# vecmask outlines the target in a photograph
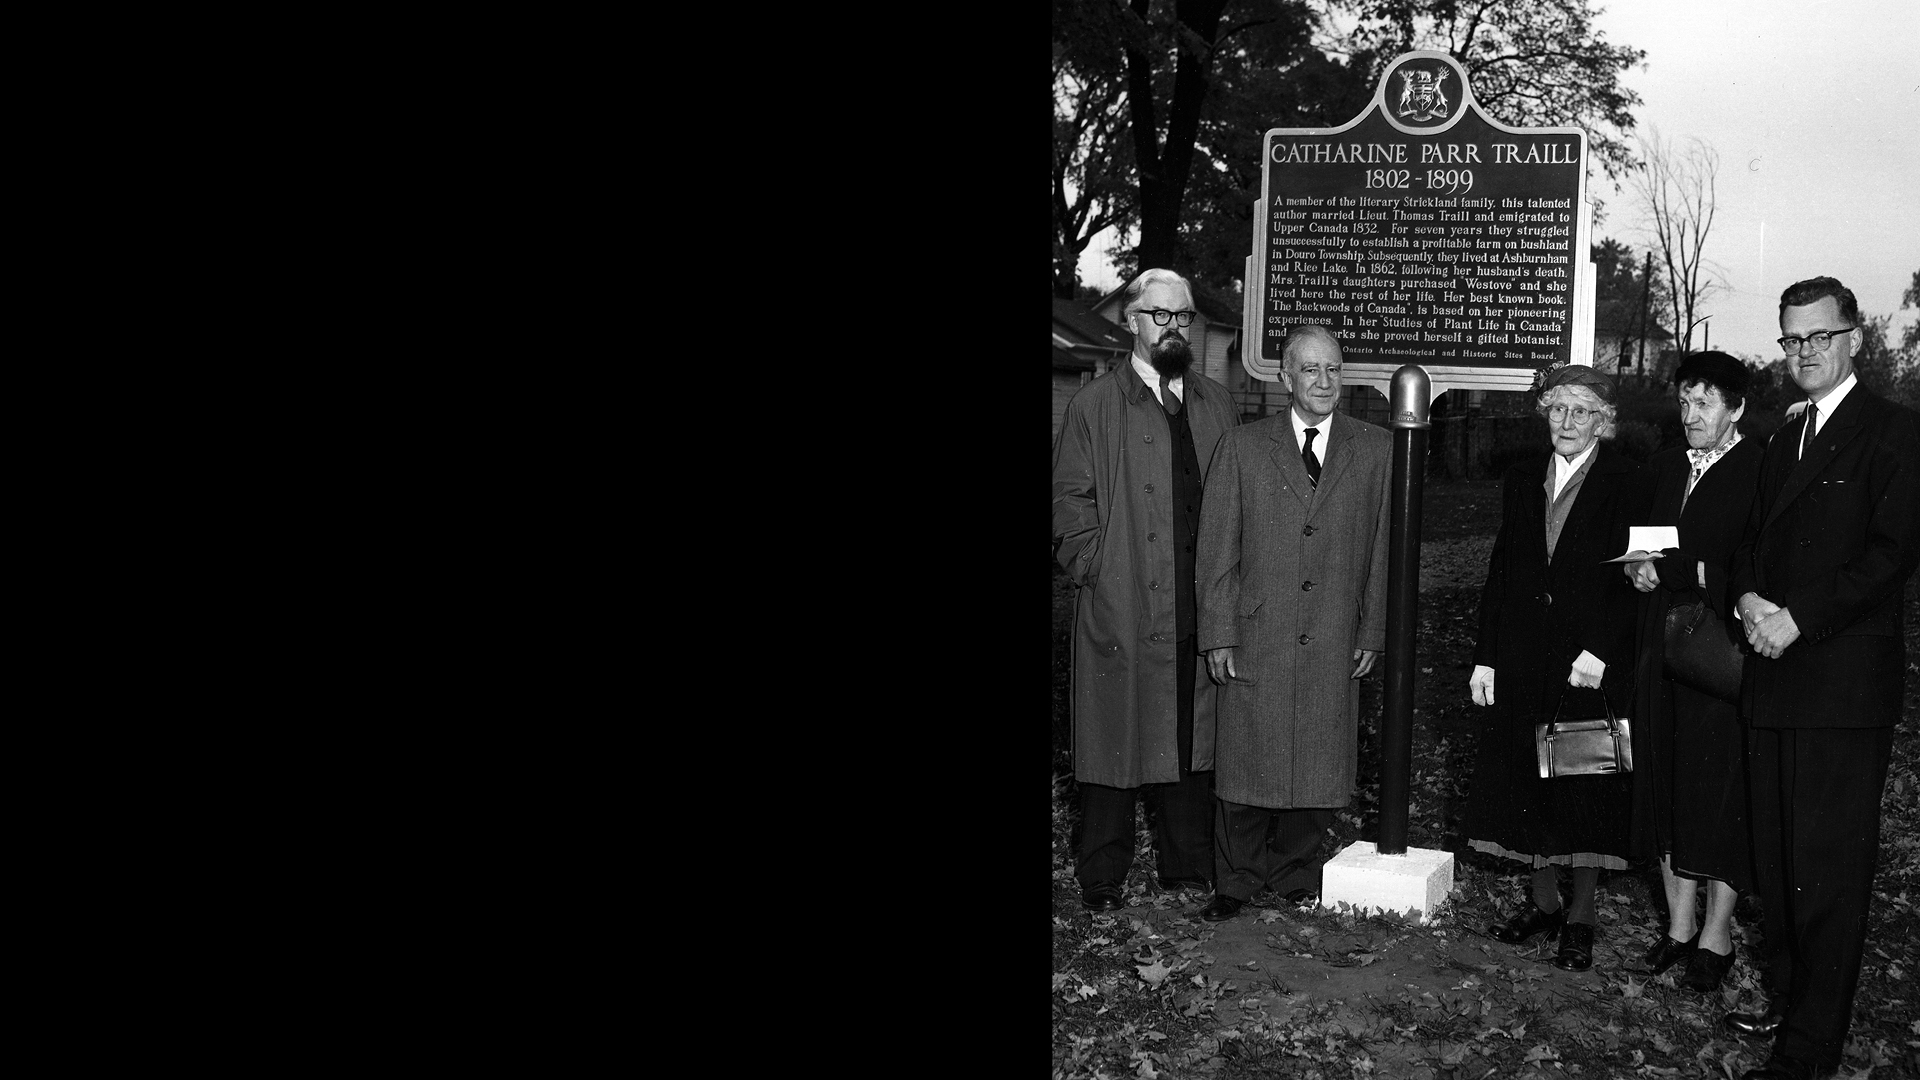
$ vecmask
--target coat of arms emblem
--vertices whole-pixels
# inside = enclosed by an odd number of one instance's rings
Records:
[[[1450,110],[1450,103],[1441,86],[1450,72],[1446,69],[1422,70],[1406,68],[1398,72],[1402,80],[1402,91],[1396,113],[1402,118],[1423,123],[1432,120],[1445,118]]]

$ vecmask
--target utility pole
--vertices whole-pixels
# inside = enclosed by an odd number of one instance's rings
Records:
[[[1639,374],[1644,377],[1646,373],[1645,362],[1645,349],[1647,333],[1648,309],[1651,275],[1651,251],[1646,252],[1645,268],[1643,272],[1643,286],[1640,315]]]

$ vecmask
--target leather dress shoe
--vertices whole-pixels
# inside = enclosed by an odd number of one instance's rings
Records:
[[[1653,947],[1646,953],[1644,960],[1651,968],[1651,974],[1658,975],[1663,973],[1675,964],[1692,956],[1697,948],[1699,937],[1697,932],[1692,939],[1685,942],[1676,941],[1663,932]]]
[[[1700,947],[1689,959],[1685,975],[1680,981],[1680,985],[1689,990],[1705,993],[1717,990],[1727,972],[1733,964],[1733,953],[1718,954]]]
[[[1088,911],[1111,911],[1118,910],[1125,906],[1122,896],[1122,886],[1118,883],[1098,883],[1082,890],[1082,905]]]
[[[1831,1077],[1835,1070],[1822,1068],[1814,1063],[1795,1058],[1783,1056],[1775,1053],[1761,1066],[1743,1074],[1742,1080],[1819,1080],[1824,1077]]]
[[[1562,928],[1558,953],[1552,962],[1554,967],[1571,971],[1584,971],[1591,968],[1595,927],[1589,924],[1568,922]]]
[[[1565,908],[1549,914],[1530,904],[1528,910],[1509,919],[1506,923],[1489,928],[1489,933],[1499,941],[1510,944],[1521,944],[1536,934],[1546,930],[1549,940],[1553,940],[1559,933],[1565,921]]]
[[[1159,885],[1162,890],[1169,892],[1187,891],[1187,890],[1208,892],[1212,891],[1212,882],[1203,877],[1169,878],[1162,877],[1157,879]]]
[[[1775,1034],[1784,1022],[1784,1011],[1775,1005],[1769,1005],[1766,1011],[1760,1014],[1742,1013],[1729,1013],[1722,1019],[1723,1027],[1739,1035],[1761,1037],[1769,1037]]]
[[[1215,893],[1207,907],[1200,912],[1201,918],[1209,922],[1219,922],[1233,917],[1241,910],[1245,902],[1223,894]]]

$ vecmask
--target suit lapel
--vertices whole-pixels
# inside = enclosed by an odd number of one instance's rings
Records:
[[[1303,507],[1311,507],[1313,486],[1305,468],[1298,442],[1293,433],[1291,413],[1281,417],[1282,422],[1275,425],[1269,447],[1271,459],[1295,497],[1299,499]]]
[[[1564,547],[1571,538],[1581,535],[1598,510],[1614,479],[1612,464],[1603,447],[1597,447],[1561,530],[1556,547]],[[1549,459],[1548,468],[1554,468],[1553,463]],[[1543,489],[1542,496],[1544,503],[1545,493]]]
[[[1813,444],[1790,470],[1780,491],[1769,509],[1766,524],[1770,524],[1837,457],[1839,452],[1859,433],[1869,397],[1865,387],[1857,383],[1834,415],[1815,434]],[[1803,438],[1808,416],[1804,412],[1792,433],[1792,447],[1797,448]]]

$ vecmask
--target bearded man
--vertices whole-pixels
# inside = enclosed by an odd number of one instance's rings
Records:
[[[1195,317],[1190,284],[1171,270],[1150,269],[1131,282],[1123,293],[1124,323],[1135,336],[1130,362],[1085,386],[1070,400],[1054,447],[1052,525],[1054,555],[1077,587],[1073,640],[1074,761],[1081,808],[1076,873],[1087,910],[1120,909],[1134,850],[1134,803],[1138,794],[1157,812],[1155,847],[1161,887],[1205,891],[1211,887],[1214,685],[1197,677],[1195,550],[1204,478],[1222,438],[1238,422],[1229,390],[1190,367],[1194,356],[1185,333]]]

